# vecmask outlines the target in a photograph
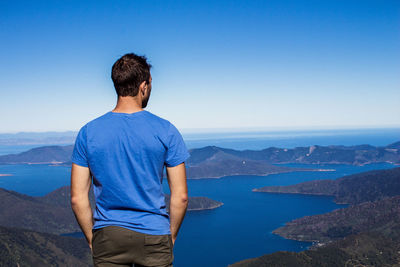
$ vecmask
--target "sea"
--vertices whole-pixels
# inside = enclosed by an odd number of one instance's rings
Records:
[[[235,262],[279,251],[301,251],[307,249],[312,243],[285,239],[272,233],[273,230],[296,218],[329,212],[336,209],[348,206],[335,204],[332,197],[292,194],[283,194],[252,192],[252,189],[272,185],[289,185],[307,181],[322,179],[336,179],[342,176],[372,170],[393,168],[397,166],[387,163],[380,163],[361,166],[334,164],[311,165],[307,164],[282,164],[285,166],[335,170],[322,172],[313,171],[273,174],[265,176],[245,175],[228,176],[220,178],[187,179],[189,196],[204,196],[225,203],[216,209],[196,211],[188,211],[181,226],[174,248],[174,267],[226,266]],[[370,130],[349,130],[325,132],[308,132],[256,133],[226,133],[194,135],[184,138],[189,149],[209,145],[242,150],[247,149],[260,150],[271,146],[288,148],[313,145],[352,145],[369,144],[377,146],[384,146],[400,140],[400,129],[388,129],[386,133],[383,129]],[[44,164],[33,164],[31,165],[0,165],[0,173],[12,174],[12,176],[0,176],[0,187],[33,196],[42,196],[62,186],[70,184],[70,166],[52,166]],[[9,147],[0,150],[15,153],[23,151],[20,147]],[[170,193],[166,178],[163,183],[164,193]],[[82,237],[81,233],[71,233],[72,236]]]

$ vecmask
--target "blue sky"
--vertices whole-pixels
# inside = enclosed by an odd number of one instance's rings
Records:
[[[85,123],[113,109],[117,98],[110,76],[112,63],[125,53],[132,52],[147,56],[152,65],[153,88],[147,110],[174,123],[181,130],[201,131],[207,128],[241,128],[262,129],[391,127],[400,125],[400,1],[338,0],[334,1],[159,1],[1,1],[0,6],[0,35],[1,41],[0,60],[0,96],[1,132],[78,130]]]

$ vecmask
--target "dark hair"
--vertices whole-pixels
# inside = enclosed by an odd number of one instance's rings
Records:
[[[152,66],[147,62],[147,58],[144,56],[139,56],[133,53],[126,54],[116,61],[112,67],[112,73],[111,77],[118,96],[136,96],[138,93],[140,84],[144,81],[149,84],[150,80],[150,69]]]

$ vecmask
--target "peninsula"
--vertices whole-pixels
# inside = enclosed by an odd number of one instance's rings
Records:
[[[269,192],[330,195],[334,196],[337,202],[350,204],[348,208],[337,209],[327,213],[303,217],[291,221],[273,231],[273,233],[289,239],[313,242],[312,246],[307,250],[300,252],[293,252],[281,251],[242,261],[229,265],[233,267],[284,266],[320,266],[328,260],[332,266],[373,266],[396,266],[400,261],[400,209],[400,167],[386,170],[376,170],[347,176],[334,180],[325,180],[308,182],[290,186],[260,188],[259,192]]]

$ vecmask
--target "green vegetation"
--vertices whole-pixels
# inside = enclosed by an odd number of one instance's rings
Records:
[[[340,203],[356,204],[368,201],[373,201],[383,199],[387,197],[395,196],[400,194],[400,168],[394,168],[386,170],[375,170],[351,175],[345,176],[335,180],[317,180],[286,186],[268,186],[252,190],[258,192],[283,193],[310,194],[335,196],[335,202]]]
[[[85,240],[79,238],[67,237],[15,228],[0,227],[0,266],[74,266],[78,267],[82,266],[92,266],[91,252]]]
[[[81,231],[77,223],[70,206],[70,186],[64,186],[42,197],[33,197],[0,188],[0,226],[13,227],[18,227],[31,230],[56,234],[62,234]],[[192,211],[216,208],[222,205],[222,202],[215,201],[206,197],[189,197],[188,211]],[[93,192],[91,191],[90,197],[92,208],[95,207]],[[166,194],[166,205],[169,206],[169,196]]]
[[[392,228],[392,236],[386,236],[378,232],[367,232],[354,235],[350,235],[343,239],[331,243],[323,247],[311,249],[297,253],[284,251],[277,252],[250,259],[244,260],[228,266],[235,267],[313,267],[359,267],[363,266],[368,267],[378,267],[400,266],[400,227]]]

